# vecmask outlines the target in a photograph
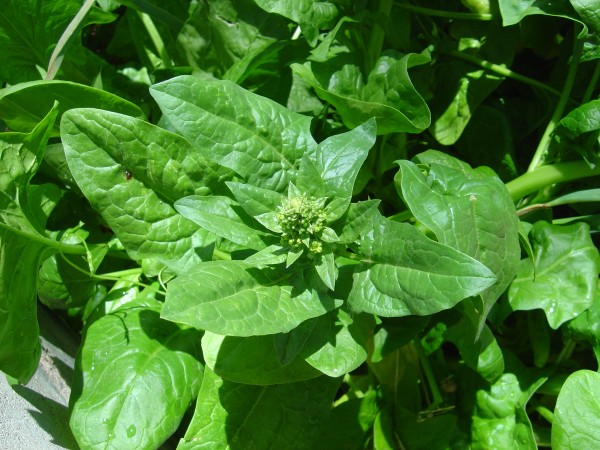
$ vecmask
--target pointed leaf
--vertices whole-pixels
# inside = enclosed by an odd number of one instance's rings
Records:
[[[199,225],[206,230],[240,245],[256,250],[261,250],[266,247],[265,240],[272,236],[248,225],[251,219],[246,216],[242,218],[239,212],[234,209],[237,205],[233,200],[223,196],[190,196],[176,201],[174,205],[176,210],[184,217]]]
[[[192,76],[180,76],[151,87],[151,93],[165,115],[177,130],[192,143],[195,149],[208,158],[239,173],[250,184],[280,192],[285,190],[289,181],[295,178],[299,160],[304,152],[316,146],[310,132],[310,118],[291,112],[282,106],[268,99],[249,92],[229,81],[207,82]]]
[[[362,261],[355,270],[353,287],[348,299],[354,310],[368,312],[389,317],[397,317],[414,314],[427,315],[450,308],[463,299],[481,292],[495,282],[495,277],[487,268],[474,259],[454,249],[430,240],[421,234],[411,225],[391,221],[380,216],[375,216],[372,226],[360,242],[360,254]]]
[[[159,318],[160,303],[153,300],[151,308],[130,303],[92,323],[86,331],[83,344],[77,358],[75,380],[73,385],[71,428],[80,446],[89,449],[122,448],[158,448],[177,428],[185,412],[196,396],[201,384],[203,368],[197,343],[202,334],[196,330],[183,328]]]
[[[201,260],[199,256],[204,251],[204,257],[208,256],[213,238],[204,230],[199,230],[197,225],[178,214],[172,205],[176,200],[192,194],[203,195],[223,189],[218,172],[219,168],[206,160],[183,138],[140,120],[110,112],[88,109],[73,109],[62,115],[61,132],[68,164],[77,183],[94,208],[100,213],[125,247],[132,259],[139,259],[156,257],[175,270],[180,271]]]
[[[200,264],[171,282],[168,287],[166,300],[162,312],[163,318],[217,333],[234,336],[247,336],[273,334],[289,331],[305,320],[319,316],[340,305],[341,301],[334,300],[318,294],[309,288],[301,280],[291,281],[290,276],[271,268],[260,269],[242,261],[214,261]]]
[[[580,370],[571,374],[564,383],[557,399],[552,429],[552,448],[561,449],[576,449],[597,448],[600,444],[600,406],[598,402],[600,395],[600,374],[587,370]]]
[[[520,256],[519,235],[519,222],[513,202],[502,181],[486,168],[472,169],[465,163],[457,165],[452,157],[436,152],[430,151],[417,156],[420,162],[429,164],[427,176],[414,164],[408,161],[396,161],[401,167],[395,179],[399,191],[412,212],[418,220],[435,233],[438,241],[454,248],[478,260],[491,270],[497,278],[496,282],[480,294],[484,309],[480,313],[479,326],[474,329],[476,337],[486,319],[488,312],[513,279]]]
[[[376,124],[373,118],[351,131],[333,136],[320,143],[316,149],[304,155],[296,184],[301,191],[318,198],[325,197],[333,198],[327,206],[327,210],[330,220],[335,220],[342,216],[350,203],[356,178],[359,170],[366,158],[370,149],[375,144]],[[323,183],[317,183],[313,173],[304,171],[305,159],[310,159]]]

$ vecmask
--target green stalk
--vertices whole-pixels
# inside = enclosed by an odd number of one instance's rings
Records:
[[[148,14],[138,11],[138,14],[147,32],[153,43],[155,48],[163,63],[165,67],[169,67],[172,65],[171,60],[169,56],[161,36],[152,19]]]
[[[529,166],[528,173],[534,170],[539,166],[543,164],[548,153],[548,149],[552,135],[563,115],[566,106],[574,83],[580,56],[583,46],[583,41],[575,38],[574,49],[565,84],[552,116],[544,132]]]
[[[231,254],[227,252],[221,250],[217,248],[216,247],[213,251],[213,260],[231,260]]]
[[[67,46],[73,37],[83,25],[82,22],[89,11],[95,3],[95,0],[86,0],[85,2],[62,34],[51,56],[46,73],[45,80],[53,80],[61,65],[64,57],[64,52]]]
[[[470,20],[485,21],[491,21],[494,17],[492,14],[486,13],[477,13],[455,12],[439,10],[423,7],[415,6],[411,4],[401,2],[395,3],[395,5],[408,11],[427,16],[447,18],[448,19]]]
[[[384,28],[377,21],[372,28],[367,50],[367,54],[366,58],[368,62],[366,73],[369,73],[373,68],[382,51],[385,34]],[[394,0],[379,0],[376,15],[378,20],[382,18],[389,18]]]
[[[557,90],[539,81],[517,73],[506,67],[482,59],[476,56],[455,50],[446,53],[452,56],[474,64],[500,76],[512,79],[521,82],[548,92],[560,97],[562,94]]]
[[[443,399],[439,389],[437,380],[434,374],[430,363],[428,358],[425,354],[421,343],[419,339],[415,339],[414,342],[418,352],[420,362],[428,384],[430,388],[433,399],[431,406],[435,407],[443,402]]]
[[[600,77],[600,60],[596,64],[595,69],[589,82],[581,102],[583,104],[587,103],[591,99],[594,90],[597,84]]]
[[[600,165],[593,169],[589,167],[585,161],[575,161],[542,166],[530,172],[528,172],[507,183],[506,186],[513,200],[516,201],[543,188],[547,187],[560,182],[564,182],[593,176],[600,175]]]

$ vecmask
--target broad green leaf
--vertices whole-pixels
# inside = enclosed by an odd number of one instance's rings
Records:
[[[285,190],[290,180],[295,178],[300,159],[305,151],[315,148],[316,144],[310,133],[310,118],[291,112],[282,106],[266,98],[253,94],[228,81],[207,82],[191,76],[180,76],[151,87],[151,92],[164,114],[178,131],[191,142],[194,148],[206,157],[237,172],[250,184],[280,192]]]
[[[43,262],[39,271],[37,289],[37,296],[42,303],[54,309],[65,309],[82,306],[100,290],[97,280],[84,274],[89,270],[86,262],[82,257],[76,258],[65,255],[54,255]],[[80,268],[79,270],[73,267],[72,264]],[[69,261],[65,261],[68,257]]]
[[[441,145],[451,145],[457,142],[478,106],[501,84],[504,78],[490,71],[485,70],[472,63],[454,57],[450,60],[440,60],[437,65],[434,78],[436,88],[433,99],[429,103],[432,116],[432,123],[429,130]],[[494,24],[483,27],[466,27],[465,36],[457,36],[458,48],[452,51],[463,53],[466,58],[472,58],[476,61],[484,60],[493,63],[510,67],[514,56],[517,36],[516,29],[506,29]]]
[[[0,370],[21,382],[27,382],[36,370],[40,355],[39,329],[37,319],[36,295],[38,270],[44,259],[59,251],[61,244],[46,237],[44,229],[49,213],[62,195],[56,186],[50,185],[29,186],[29,182],[41,164],[45,147],[58,112],[55,106],[30,134],[12,133],[0,133]],[[65,246],[62,251],[83,253],[83,249],[74,249]]]
[[[561,390],[557,399],[552,426],[552,449],[587,449],[597,448],[600,444],[600,405],[599,401],[600,395],[600,374],[589,370],[580,370],[573,373],[568,377]]]
[[[327,375],[333,377],[341,376],[359,367],[367,359],[367,341],[371,337],[375,322],[373,316],[366,314],[350,314],[339,308],[318,318],[310,336],[300,351],[300,353],[310,365]]]
[[[255,386],[239,384],[220,378],[209,369],[206,369],[192,421],[177,448],[181,450],[187,450],[209,448],[272,449],[313,449],[322,424],[328,417],[335,394],[340,384],[340,379],[334,379],[324,376],[311,380],[272,386]]]
[[[560,139],[559,148],[564,148],[565,152],[575,150],[593,167],[600,162],[600,100],[593,100],[574,109],[559,122],[556,132]]]
[[[346,54],[338,54],[335,58],[322,63],[308,62],[303,65],[294,63],[291,68],[308,84],[313,87],[319,97],[335,106],[347,128],[354,128],[374,117],[377,122],[377,134],[386,134],[394,132],[405,132],[418,133],[430,126],[431,118],[427,104],[415,88],[408,72],[409,68],[429,62],[429,57],[424,55],[410,54],[399,57],[392,55],[381,56],[365,82],[358,66],[350,51],[346,49]]]
[[[430,240],[417,231],[412,225],[394,222],[381,216],[375,216],[371,227],[362,237],[360,244],[360,252],[361,262],[355,270],[354,281],[348,300],[353,309],[388,317],[397,317],[414,314],[427,315],[450,308],[463,299],[480,293],[491,286],[497,280],[492,272],[473,258],[452,248]]]
[[[487,168],[472,169],[463,162],[458,169],[453,157],[430,151],[418,156],[419,161],[426,164],[430,161],[427,174],[423,174],[418,166],[408,161],[397,161],[400,168],[395,180],[399,192],[415,217],[435,234],[439,242],[452,247],[478,260],[493,272],[496,277],[496,282],[479,295],[483,306],[474,337],[478,335],[492,306],[506,289],[514,277],[520,256],[519,233],[519,222],[514,204],[507,190],[501,180]]]
[[[317,147],[304,155],[295,185],[303,192],[317,198],[330,197],[331,201],[327,204],[327,210],[330,221],[336,220],[344,214],[350,203],[356,178],[359,170],[366,158],[370,148],[375,144],[376,122],[372,119],[351,131],[333,136],[320,143]],[[309,163],[308,159],[315,166],[317,178],[312,172],[304,170],[305,165]],[[322,179],[322,183],[316,181]]]
[[[77,0],[46,1],[42,0],[10,0],[3,2],[0,14],[0,46],[3,62],[0,68],[0,79],[15,84],[26,81],[38,80],[42,77],[36,66],[46,69],[53,49],[69,23],[80,9],[82,4]],[[102,11],[93,7],[86,17],[83,25],[88,25],[92,23],[109,23],[116,19],[114,15]],[[82,46],[80,42],[72,42],[65,63],[77,64],[82,57]]]
[[[513,310],[530,310],[540,308],[544,311],[551,327],[555,330],[563,323],[576,317],[588,308],[597,297],[597,281],[600,268],[600,258],[597,250],[591,239],[588,225],[581,223],[563,226],[558,226],[540,221],[535,224],[530,234],[534,252],[533,262],[529,257],[519,263],[517,275],[509,289],[509,301]]]
[[[509,354],[504,354],[507,361],[507,371],[491,386],[477,390],[475,394],[475,407],[473,411],[471,430],[471,446],[475,449],[501,448],[522,449],[536,449],[537,447],[531,423],[525,409],[528,402],[534,392],[548,379],[537,371],[533,371],[522,366],[516,358]],[[464,395],[469,395],[465,391]]]
[[[215,261],[200,264],[169,283],[166,300],[161,314],[163,318],[220,334],[234,336],[248,336],[280,333],[289,331],[305,320],[322,315],[342,303],[320,294],[310,288],[300,279],[294,279],[284,272],[269,268],[261,269],[242,261]]]
[[[144,114],[138,106],[109,92],[80,84],[66,81],[34,81],[32,82],[22,83],[0,90],[0,117],[12,130],[22,132],[30,132],[52,107],[55,101],[59,101],[59,117],[53,130],[52,136],[59,136],[59,123],[62,113],[70,109],[87,107],[107,110],[143,119]]]
[[[129,303],[92,323],[85,332],[83,344],[78,355],[71,402],[72,411],[70,426],[80,446],[89,449],[124,448],[158,448],[177,428],[185,412],[197,395],[201,383],[203,370],[198,342],[202,333],[192,329],[185,329],[159,318],[160,302],[154,301],[150,307]]]
[[[272,335],[245,337],[235,337],[218,335],[206,331],[202,339],[202,349],[207,366],[222,378],[239,383],[255,385],[268,385],[288,383],[315,378],[323,374],[310,365],[301,357],[297,357],[287,364],[282,365],[275,348],[274,340]]]
[[[550,1],[522,0],[499,0],[499,4],[504,26],[513,25],[521,21],[525,16],[539,14],[567,18],[575,20],[576,14],[570,1],[554,2]]]
[[[592,347],[597,360],[600,361],[600,302],[594,301],[589,308],[577,317],[565,324],[569,336],[578,341],[586,341],[590,343]]]
[[[334,2],[313,0],[253,0],[256,4],[269,13],[276,13],[298,23],[304,35],[309,43],[314,46],[321,28],[329,28],[334,22],[338,15],[338,10]]]
[[[91,109],[73,109],[62,115],[61,134],[69,167],[80,189],[122,242],[132,259],[139,259],[156,257],[177,272],[198,262],[210,253],[211,235],[177,213],[172,204],[177,200],[191,194],[204,195],[212,192],[219,193],[223,188],[217,166],[207,161],[184,139],[155,126],[134,118],[110,112]]]
[[[41,352],[37,314],[36,292],[37,270],[43,260],[52,254],[45,246],[35,241],[13,233],[8,229],[0,226],[0,365],[0,370],[23,383],[27,382],[36,371]]]
[[[247,225],[252,219],[246,216],[241,218],[242,211],[236,211],[236,207],[240,209],[236,202],[224,196],[189,196],[176,201],[174,205],[176,210],[184,217],[199,225],[206,230],[240,245],[256,250],[263,250],[266,246],[265,242],[271,236],[267,234]]]

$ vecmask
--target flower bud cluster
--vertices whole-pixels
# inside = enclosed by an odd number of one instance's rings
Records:
[[[326,220],[326,214],[317,200],[309,198],[305,195],[289,198],[280,206],[277,218],[282,230],[281,244],[297,248],[305,244],[311,254],[320,254],[322,251],[322,244],[319,239],[324,227]]]

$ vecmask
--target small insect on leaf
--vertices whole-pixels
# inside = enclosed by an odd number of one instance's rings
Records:
[[[128,181],[132,179],[133,177],[133,175],[127,170],[125,170],[124,175],[125,175],[125,179]]]

